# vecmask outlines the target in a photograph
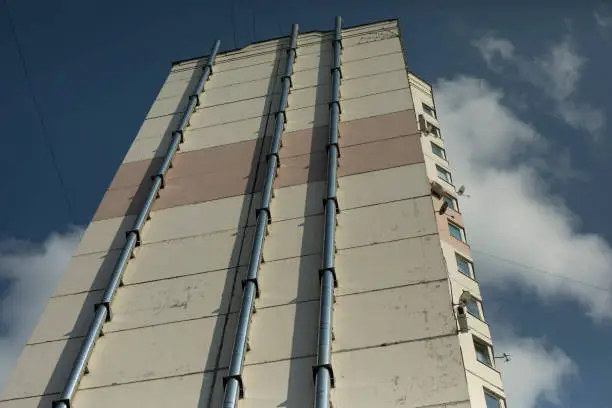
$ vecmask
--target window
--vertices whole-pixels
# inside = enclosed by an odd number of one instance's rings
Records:
[[[439,138],[441,137],[439,129],[435,126],[428,122],[427,124],[429,133]]]
[[[471,278],[473,278],[473,267],[471,262],[465,258],[458,254],[456,254],[456,261],[458,270],[463,274]]]
[[[458,211],[458,207],[456,201],[453,197],[446,195],[444,195],[443,198],[444,202],[446,202],[449,208],[455,211]]]
[[[493,393],[485,389],[484,394],[485,394],[486,408],[502,408],[501,400],[502,399]]]
[[[490,346],[485,343],[481,341],[474,338],[474,346],[476,354],[476,359],[480,362],[489,366],[492,366],[491,358],[490,353]]]
[[[422,103],[422,107],[424,112],[430,116],[434,118],[436,118],[436,114],[435,109],[424,103]]]
[[[432,152],[437,156],[445,160],[446,160],[446,154],[445,149],[432,142],[431,143]]]
[[[436,168],[438,177],[439,178],[451,184],[452,184],[452,177],[449,171],[437,165],[436,164]]]
[[[479,306],[479,301],[472,297],[470,297],[470,298],[466,300],[466,308],[468,313],[475,317],[479,319],[482,319]]]
[[[465,234],[464,229],[450,222],[449,223],[449,231],[451,236],[460,241],[465,242]]]

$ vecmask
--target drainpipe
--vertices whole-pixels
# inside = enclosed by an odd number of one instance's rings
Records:
[[[212,74],[212,68],[221,42],[217,40],[213,46],[207,63],[203,68],[203,72],[193,93],[189,97],[189,102],[177,130],[172,133],[171,143],[159,169],[152,177],[152,186],[143,206],[132,228],[126,235],[126,241],[119,258],[114,267],[111,277],[100,302],[95,305],[95,314],[60,397],[51,404],[53,408],[71,408],[72,401],[82,377],[89,373],[88,362],[98,338],[103,335],[103,324],[112,319],[111,303],[117,290],[122,284],[123,275],[130,259],[134,257],[134,249],[141,244],[141,233],[145,223],[150,217],[150,213],[153,203],[165,185],[164,178],[168,170],[172,165],[172,160],[179,149],[179,145],[183,142],[184,131],[189,125],[189,120],[199,103],[199,96],[203,91],[206,82]]]
[[[246,277],[243,281],[243,292],[241,308],[235,336],[228,374],[223,380],[224,384],[224,396],[222,404],[222,408],[236,408],[237,400],[244,397],[244,386],[242,377],[245,355],[248,350],[248,336],[251,317],[254,310],[254,299],[259,296],[258,274],[263,255],[262,251],[268,225],[271,221],[270,202],[273,195],[273,184],[280,164],[279,155],[279,150],[281,146],[281,136],[285,126],[287,101],[289,92],[292,85],[291,77],[293,70],[293,63],[297,57],[296,53],[298,30],[298,25],[293,23],[290,47],[287,51],[287,57],[284,74],[281,78],[282,86],[278,112],[276,114],[275,128],[270,151],[267,157],[267,170],[262,195],[261,205],[257,210],[255,236]]]
[[[331,70],[332,84],[332,92],[330,106],[329,138],[327,148],[328,165],[327,170],[327,186],[324,201],[324,224],[322,267],[319,272],[320,282],[320,309],[318,331],[317,358],[316,364],[313,368],[315,380],[315,408],[330,408],[330,390],[334,385],[334,375],[331,360],[331,354],[333,335],[332,323],[334,296],[334,289],[337,285],[335,266],[335,240],[336,216],[339,211],[337,196],[337,177],[338,159],[340,154],[338,142],[339,134],[338,126],[341,110],[340,106],[341,60],[341,16],[336,17],[333,41],[333,61]]]

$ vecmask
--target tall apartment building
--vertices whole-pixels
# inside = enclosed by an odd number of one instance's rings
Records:
[[[287,27],[288,35],[219,54],[216,42],[209,56],[175,63],[79,245],[62,280],[30,338],[0,398],[0,408],[201,407],[277,408],[435,407],[476,408],[506,407],[483,308],[430,86],[407,71],[396,19],[343,29],[339,18],[329,31],[298,33],[298,26]]]

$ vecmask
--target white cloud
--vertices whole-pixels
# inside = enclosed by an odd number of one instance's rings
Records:
[[[493,65],[495,56],[498,54],[505,60],[509,60],[514,58],[515,46],[508,40],[490,36],[486,36],[473,42],[473,45],[477,47],[480,50],[481,54],[489,66]]]
[[[519,79],[527,82],[540,89],[553,101],[555,108],[555,114],[571,127],[588,131],[592,136],[598,136],[605,127],[605,116],[602,110],[594,107],[587,103],[576,101],[576,95],[586,59],[578,53],[572,39],[569,35],[549,48],[547,54],[534,58],[527,58],[517,53],[515,47],[510,40],[488,35],[477,40],[472,43],[480,52],[487,65],[496,72],[502,74],[513,70]]]
[[[496,351],[511,354],[511,361],[506,363],[498,360],[496,364],[502,373],[505,391],[507,395],[508,405],[523,408],[536,408],[539,402],[546,401],[552,404],[561,405],[564,386],[578,374],[578,367],[570,357],[562,350],[549,344],[542,339],[519,337],[510,332],[506,332],[496,342]]]
[[[598,26],[603,29],[607,29],[612,27],[612,7],[608,4],[602,2],[595,8],[597,9],[593,12],[593,16]]]
[[[52,233],[42,244],[34,244],[26,241],[12,240],[0,242],[0,391],[9,376],[22,348],[26,342],[62,275],[67,264],[79,241],[81,230],[77,228],[72,228],[64,234]]]
[[[470,77],[458,77],[452,80],[439,80],[435,97],[456,184],[465,184],[471,197],[460,200],[460,205],[467,227],[467,234],[477,260],[477,272],[481,282],[511,289],[513,282],[536,293],[544,300],[571,299],[581,304],[593,319],[612,319],[612,249],[600,235],[579,232],[579,220],[564,204],[562,199],[552,195],[544,180],[541,161],[531,165],[525,156],[544,160],[542,145],[550,152],[553,148],[533,126],[520,120],[514,113],[502,104],[503,92],[490,86],[486,81]],[[549,273],[541,273],[480,255],[478,250],[531,266]],[[565,277],[589,282],[603,290],[598,290],[558,277]]]

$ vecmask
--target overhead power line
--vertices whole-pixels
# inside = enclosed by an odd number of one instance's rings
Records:
[[[581,280],[563,275],[556,274],[552,272],[537,268],[514,261],[495,255],[490,254],[479,250],[473,249],[470,251],[481,254],[493,259],[516,266],[530,271],[546,275],[555,278],[563,280],[584,286],[589,288],[608,293],[612,293],[612,290],[600,286],[594,283]]]
[[[37,118],[39,122],[45,143],[52,161],[53,166],[60,183],[60,192],[63,196],[70,216],[73,221],[75,220],[73,207],[69,197],[64,179],[61,173],[56,154],[47,131],[47,130],[31,79],[21,45],[18,38],[14,22],[9,8],[8,1],[4,0],[4,3],[7,14],[9,24],[23,69],[28,91],[31,96]]]

